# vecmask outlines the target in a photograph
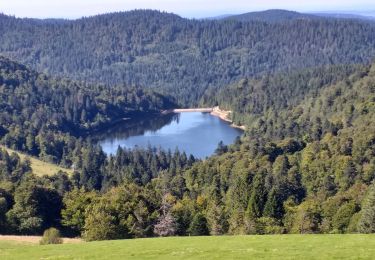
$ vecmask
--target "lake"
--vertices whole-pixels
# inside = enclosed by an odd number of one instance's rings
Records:
[[[213,154],[220,140],[225,144],[229,144],[233,143],[237,136],[241,135],[243,131],[239,129],[233,128],[226,122],[208,113],[196,112],[185,112],[183,113],[171,114],[163,116],[157,116],[130,123],[125,122],[114,127],[101,134],[99,138],[99,143],[106,154],[114,154],[119,146],[126,148],[143,147],[147,147],[150,145],[153,147],[160,147],[166,150],[170,148],[173,152],[177,148],[181,151],[185,151],[187,155],[191,154],[197,158],[204,158]]]

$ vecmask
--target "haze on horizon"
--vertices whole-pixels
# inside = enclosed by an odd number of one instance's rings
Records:
[[[255,0],[251,1],[245,0],[234,0],[230,1],[224,0],[66,0],[62,1],[52,0],[13,0],[9,1],[0,1],[0,12],[9,15],[14,15],[18,17],[43,18],[64,18],[71,19],[118,11],[125,11],[137,9],[152,9],[170,12],[189,18],[198,18],[209,17],[227,14],[234,14],[271,9],[283,9],[304,12],[332,11],[339,12],[348,12],[352,11],[358,13],[371,11],[375,11],[375,2],[372,0],[317,0],[313,1],[301,0],[286,0],[282,1],[274,0]]]

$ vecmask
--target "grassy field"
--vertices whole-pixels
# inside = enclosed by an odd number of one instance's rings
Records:
[[[120,240],[85,243],[41,246],[29,244],[23,244],[19,242],[0,241],[0,259],[120,259],[304,259],[375,259],[375,235],[274,235],[272,236],[232,236],[210,237],[184,237]]]
[[[74,172],[70,169],[67,169],[63,168],[51,163],[44,162],[40,160],[33,157],[29,157],[29,158],[31,162],[31,166],[34,174],[38,175],[39,176],[56,174],[59,170],[63,171],[69,174],[71,174]],[[18,152],[0,145],[0,148],[5,149],[7,150],[9,154],[13,152],[15,152],[20,156],[21,160],[23,160],[27,157],[25,154]]]

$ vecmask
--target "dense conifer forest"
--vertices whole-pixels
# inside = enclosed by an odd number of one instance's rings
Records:
[[[0,19],[1,40],[0,49],[4,55],[25,63],[30,67],[0,57],[0,144],[74,170],[71,176],[61,171],[55,175],[38,177],[31,169],[29,160],[21,160],[16,153],[11,154],[0,148],[0,232],[10,234],[40,234],[47,228],[56,227],[66,236],[80,236],[89,241],[94,240],[164,236],[245,234],[322,233],[372,233],[375,229],[375,104],[374,23],[350,20],[306,18],[289,21],[255,22],[186,20],[174,15],[150,11],[136,11],[84,18],[76,21],[19,19],[2,15]],[[158,114],[161,110],[189,104],[218,105],[232,111],[233,122],[247,126],[245,134],[230,146],[219,144],[214,155],[204,160],[199,160],[178,150],[168,151],[154,147],[129,149],[119,148],[116,154],[108,156],[90,138],[90,133],[120,120]]]
[[[133,120],[139,117],[149,116],[153,114],[159,115],[161,110],[172,108],[176,106],[171,99],[146,89],[120,85],[109,89],[102,85],[95,85],[63,79],[54,79],[35,72],[24,66],[0,57],[0,136],[3,144],[13,149],[23,151],[55,163],[60,163],[68,158],[68,154],[77,139],[93,131],[110,125],[120,121]]]
[[[267,73],[337,64],[369,63],[375,55],[375,23],[357,20],[320,18],[286,11],[280,14],[264,12],[261,21],[247,19],[238,21],[233,18],[225,20],[193,20],[185,19],[173,14],[147,10],[115,13],[83,18],[76,20],[53,20],[19,19],[0,14],[0,54],[30,66],[38,71],[80,80],[93,81],[110,85],[121,84],[160,88],[169,94],[173,94],[182,105],[197,104],[207,87],[222,87],[246,77]],[[290,20],[281,18],[289,16],[295,18]]]

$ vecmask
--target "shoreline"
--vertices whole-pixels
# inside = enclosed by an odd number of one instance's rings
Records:
[[[165,114],[173,113],[192,112],[205,112],[209,113],[213,116],[217,117],[226,122],[230,123],[230,126],[234,128],[240,129],[244,131],[246,130],[246,126],[234,124],[232,120],[230,119],[230,115],[233,111],[221,110],[218,105],[217,107],[209,108],[193,108],[175,109],[165,110],[160,113]]]
[[[186,108],[184,109],[173,109],[174,114],[175,113],[188,112],[210,112],[210,114],[213,110],[213,108]]]
[[[230,118],[230,113],[231,115],[232,111],[222,110],[218,107],[220,106],[217,106],[213,108],[210,114],[214,116],[218,117],[222,120],[227,122],[231,124],[229,125],[234,128],[240,129],[244,131],[246,130],[246,126],[241,125],[237,125],[233,123],[233,122]]]

